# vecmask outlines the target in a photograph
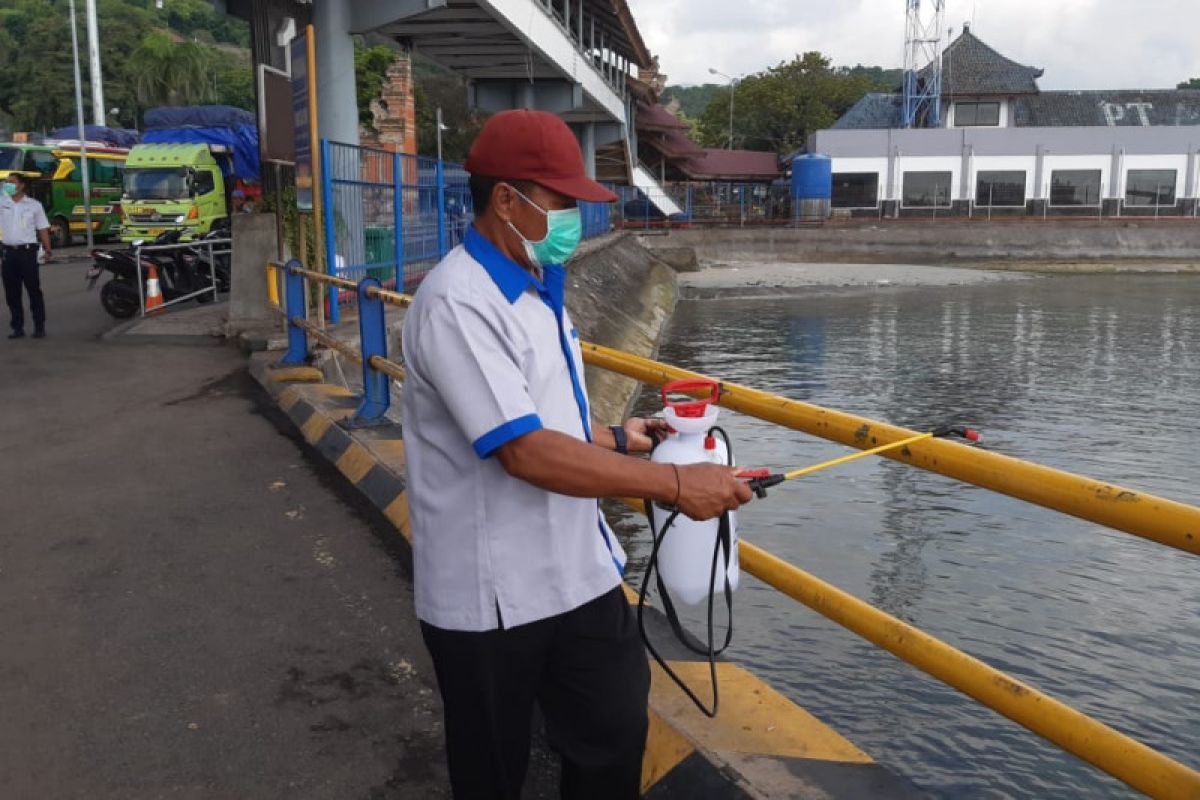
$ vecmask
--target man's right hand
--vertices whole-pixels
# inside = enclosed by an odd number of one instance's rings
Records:
[[[747,482],[735,478],[738,468],[710,464],[699,464],[678,465],[679,485],[679,497],[677,505],[685,515],[695,520],[704,520],[716,517],[729,510],[734,510],[752,499],[752,492]]]

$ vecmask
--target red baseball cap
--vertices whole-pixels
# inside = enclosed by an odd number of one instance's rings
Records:
[[[531,181],[567,197],[590,202],[613,202],[618,199],[615,194],[586,175],[580,148],[573,133],[563,120],[551,113],[531,110],[511,110],[498,113],[489,118],[473,143],[464,166],[468,173],[493,178]]]

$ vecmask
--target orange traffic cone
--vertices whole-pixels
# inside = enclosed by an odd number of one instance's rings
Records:
[[[145,313],[148,315],[157,311],[163,304],[163,300],[156,268],[154,265],[148,265],[148,275],[146,283],[145,302]]]

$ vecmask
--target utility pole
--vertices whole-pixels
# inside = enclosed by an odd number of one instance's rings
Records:
[[[96,0],[86,0],[86,11],[88,34],[89,64],[89,71],[92,88],[93,120],[95,125],[106,126],[106,110],[103,93],[103,82],[100,58]]]
[[[90,173],[87,154],[82,95],[82,85],[79,60],[79,53],[75,6],[75,0],[69,0],[69,18],[72,36],[73,57],[78,137],[80,145],[80,168],[82,173],[83,203],[85,219],[87,248],[90,253],[94,245],[94,239],[91,209]]]

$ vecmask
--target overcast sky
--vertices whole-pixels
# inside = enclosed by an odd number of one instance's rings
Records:
[[[965,20],[980,38],[1014,61],[1046,69],[1039,85],[1046,89],[1172,88],[1180,81],[1200,76],[1200,0],[947,0],[946,24],[957,36]],[[671,83],[721,82],[706,71],[711,67],[731,75],[756,72],[808,50],[819,50],[839,65],[865,64],[898,67],[903,64],[904,0],[628,0],[643,36]]]

